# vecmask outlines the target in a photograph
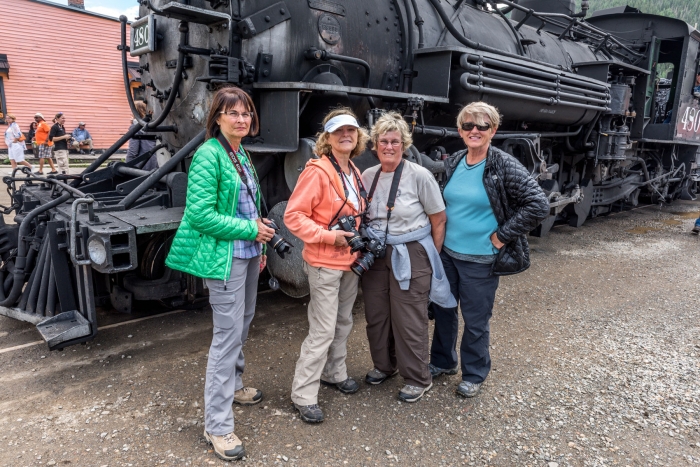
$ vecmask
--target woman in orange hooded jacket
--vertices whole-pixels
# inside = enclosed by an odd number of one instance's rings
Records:
[[[311,423],[323,422],[323,413],[318,404],[318,391],[321,383],[332,385],[345,394],[357,392],[359,384],[347,375],[346,358],[346,343],[352,327],[352,309],[358,289],[358,278],[350,269],[358,254],[352,251],[346,240],[352,234],[334,226],[345,216],[354,218],[359,228],[362,213],[366,207],[365,192],[359,171],[349,159],[364,151],[369,136],[359,125],[351,109],[342,108],[331,111],[323,121],[324,129],[320,134],[316,146],[317,159],[310,160],[301,174],[287,207],[284,219],[287,228],[304,243],[303,266],[309,280],[310,298],[308,309],[309,333],[302,346],[294,377],[291,398],[302,420]]]

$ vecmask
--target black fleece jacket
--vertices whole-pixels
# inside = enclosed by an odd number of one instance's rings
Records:
[[[548,200],[542,189],[518,160],[509,154],[491,145],[488,150],[484,172],[483,183],[498,225],[496,232],[498,239],[506,245],[501,248],[493,265],[493,273],[497,275],[515,274],[526,270],[530,265],[527,234],[536,227],[549,213],[550,209]],[[447,185],[455,169],[467,152],[466,149],[455,153],[445,160],[446,174],[442,189]]]

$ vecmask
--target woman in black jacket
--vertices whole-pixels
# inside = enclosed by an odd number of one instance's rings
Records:
[[[446,162],[446,179],[442,193],[445,199],[447,219],[446,234],[441,257],[452,291],[460,306],[465,326],[460,348],[462,379],[456,393],[465,397],[475,397],[490,370],[491,364],[489,352],[489,325],[500,275],[514,274],[529,268],[529,252],[526,235],[538,225],[549,213],[549,203],[543,191],[521,163],[512,156],[490,145],[500,123],[500,116],[497,109],[483,102],[475,102],[463,108],[457,119],[458,130],[467,148],[452,155]],[[431,352],[430,372],[434,378],[442,374],[452,375],[458,373],[458,361],[455,349],[459,324],[457,308],[446,309],[433,304],[435,326]]]

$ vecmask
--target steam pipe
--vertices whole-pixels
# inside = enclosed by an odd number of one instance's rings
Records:
[[[320,50],[314,47],[311,47],[305,51],[305,56],[307,60],[324,60],[322,61],[334,60],[359,65],[365,69],[365,82],[364,87],[369,89],[371,74],[371,69],[369,63],[361,59],[332,53],[324,50]],[[376,108],[373,98],[368,96],[367,99],[372,108]]]
[[[163,165],[156,170],[130,193],[120,201],[119,205],[123,207],[128,210],[141,196],[161,179],[165,175],[172,171],[180,162],[200,145],[205,140],[206,134],[206,130],[202,130],[188,143]]]
[[[416,0],[411,0],[414,12],[415,18],[414,22],[418,29],[418,49],[424,48],[425,43],[424,42],[424,31],[423,27],[424,21],[420,15],[420,11],[417,5]]]
[[[17,300],[21,295],[25,277],[25,267],[31,263],[35,254],[33,249],[27,253],[27,241],[23,239],[29,235],[32,221],[39,215],[65,202],[71,197],[71,193],[65,193],[54,200],[36,208],[27,214],[20,225],[18,236],[20,240],[18,247],[12,286],[6,298],[0,302],[0,306],[8,307],[9,306],[14,306]]]
[[[122,57],[122,69],[127,101],[134,117],[141,126],[147,129],[153,129],[159,126],[165,119],[171,110],[177,96],[179,87],[182,81],[182,77],[184,69],[184,59],[186,54],[183,50],[179,49],[175,75],[170,94],[161,112],[158,117],[151,121],[147,122],[141,118],[136,109],[129,85],[127,61],[126,53],[128,48],[126,44],[126,31],[127,17],[121,14],[120,19],[121,25],[121,43],[119,47]],[[181,21],[179,29],[180,31],[180,42],[179,47],[186,46],[187,35],[189,30],[187,22]]]
[[[89,165],[81,174],[83,176],[94,171],[137,133],[142,129],[142,124],[136,123],[130,127],[130,128],[123,136]],[[71,183],[71,187],[77,187],[84,181],[82,180],[76,180]]]

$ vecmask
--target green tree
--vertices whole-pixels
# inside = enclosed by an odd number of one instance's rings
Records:
[[[638,9],[645,13],[672,17],[680,19],[697,28],[698,23],[700,23],[700,1],[696,0],[589,0],[590,7],[589,14],[595,11],[610,8],[628,5]],[[580,0],[577,2],[580,12]]]

